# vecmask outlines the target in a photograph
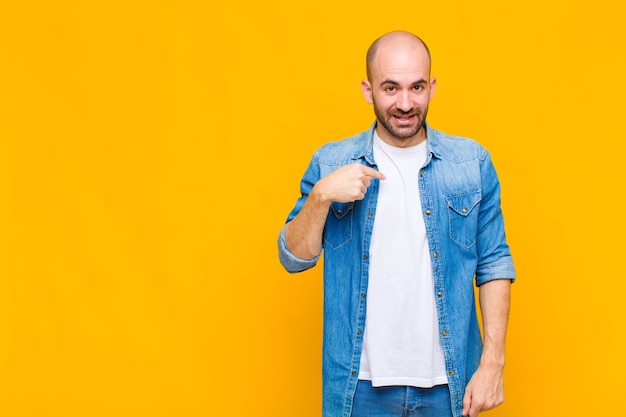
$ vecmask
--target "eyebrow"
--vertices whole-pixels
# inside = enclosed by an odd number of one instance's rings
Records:
[[[396,81],[388,79],[384,80],[379,84],[382,86],[386,84],[397,85],[399,85],[400,84]],[[411,84],[413,85],[424,84],[425,84],[428,82],[423,78]]]

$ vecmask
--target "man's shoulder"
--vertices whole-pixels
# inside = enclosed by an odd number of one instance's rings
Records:
[[[429,128],[428,132],[429,142],[429,146],[431,150],[436,156],[455,162],[461,162],[477,158],[482,159],[489,153],[480,143],[473,139],[464,136],[452,135],[433,129]]]
[[[343,139],[328,142],[315,151],[315,158],[321,163],[333,165],[342,165],[357,158],[367,151],[371,137],[371,131],[369,130]]]

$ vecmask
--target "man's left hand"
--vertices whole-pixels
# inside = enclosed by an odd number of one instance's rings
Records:
[[[479,412],[492,409],[502,404],[504,400],[503,377],[503,371],[502,367],[498,366],[481,365],[477,370],[470,380],[466,388],[463,403],[463,407],[462,416],[477,417]]]

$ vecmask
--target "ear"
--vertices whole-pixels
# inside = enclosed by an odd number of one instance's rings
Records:
[[[432,77],[430,81],[430,87],[429,98],[429,102],[431,101],[433,97],[435,92],[436,82],[436,78],[434,77]]]
[[[372,89],[370,82],[367,80],[362,80],[361,85],[362,93],[365,99],[369,104],[373,104]]]

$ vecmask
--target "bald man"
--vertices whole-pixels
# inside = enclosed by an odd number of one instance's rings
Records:
[[[301,181],[301,194],[279,235],[279,258],[289,273],[313,268],[324,252],[323,417],[442,417],[475,416],[502,403],[505,338],[509,314],[510,286],[516,275],[506,240],[500,202],[500,185],[488,152],[475,141],[442,133],[426,124],[427,111],[437,83],[430,73],[430,53],[424,41],[409,32],[392,32],[377,39],[367,51],[367,79],[361,82],[364,98],[373,106],[376,119],[369,130],[341,141],[329,143],[316,151]],[[482,335],[477,320],[474,285],[478,285],[483,327]]]

